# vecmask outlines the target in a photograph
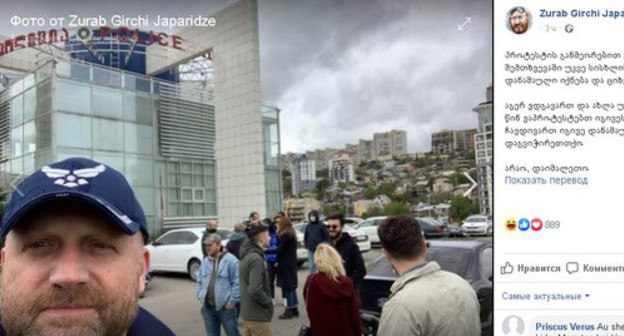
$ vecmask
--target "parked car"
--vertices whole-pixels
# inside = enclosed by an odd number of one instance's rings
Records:
[[[488,236],[492,234],[492,221],[488,216],[484,215],[471,215],[463,222],[462,229],[466,235],[481,235]]]
[[[364,219],[357,217],[346,217],[345,220],[345,225],[351,227],[355,227],[364,220]]]
[[[446,225],[449,232],[449,237],[457,237],[461,238],[466,237],[466,235],[459,224],[455,223],[450,223]]]
[[[442,269],[457,274],[469,282],[475,291],[479,301],[482,336],[493,336],[492,320],[493,304],[493,290],[492,286],[493,274],[492,240],[435,240],[428,243],[427,259],[438,263]],[[391,286],[397,278],[385,256],[381,255],[367,266],[367,274],[360,286],[361,302],[361,312],[365,335],[375,335],[383,304],[388,300]]]
[[[147,246],[150,252],[151,263],[150,268],[150,272],[160,272],[164,271],[169,272],[187,273],[194,282],[203,257],[202,248],[199,241],[206,228],[183,228],[171,230],[163,234],[153,242]],[[230,229],[218,228],[217,233],[222,237],[222,244],[225,245],[232,233]]]
[[[366,234],[369,238],[372,245],[380,245],[380,241],[377,232],[377,228],[381,222],[387,217],[385,216],[381,216],[377,217],[371,217],[365,220],[358,224],[356,228],[360,231]]]
[[[426,238],[430,238],[434,237],[441,238],[447,238],[450,234],[448,229],[446,225],[436,219],[429,217],[418,217],[420,218],[415,218],[417,221]]]

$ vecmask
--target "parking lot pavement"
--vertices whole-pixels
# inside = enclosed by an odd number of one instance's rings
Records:
[[[168,274],[156,274],[150,283],[144,297],[140,301],[141,306],[145,308],[164,322],[173,330],[176,335],[185,336],[200,336],[205,335],[203,320],[200,314],[200,304],[195,297],[196,285],[186,275]],[[275,313],[271,323],[273,335],[282,336],[297,335],[300,326],[308,323],[302,292],[305,281],[310,271],[305,263],[298,271],[298,292],[300,317],[289,320],[280,320],[276,317],[284,312],[283,302],[280,288],[276,287],[276,302]],[[381,254],[381,249],[374,249],[363,254],[364,259],[367,264]]]

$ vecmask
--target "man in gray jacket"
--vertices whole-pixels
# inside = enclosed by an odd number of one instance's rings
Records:
[[[248,228],[247,233],[251,242],[245,249],[241,248],[241,259],[239,267],[240,284],[241,311],[240,315],[243,321],[244,336],[271,336],[270,324],[273,314],[273,306],[265,262],[265,255],[264,251],[268,246],[270,238],[268,232],[268,228],[262,225],[253,225]]]
[[[389,217],[378,226],[378,233],[382,246],[382,251],[399,277],[392,286],[390,297],[383,307],[378,335],[409,336],[477,336],[481,334],[479,313],[480,308],[475,291],[466,280],[453,273],[441,270],[437,262],[426,262],[426,245],[417,221],[411,216],[402,215]]]

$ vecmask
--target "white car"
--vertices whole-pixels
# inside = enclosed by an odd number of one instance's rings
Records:
[[[380,240],[377,231],[378,226],[383,220],[387,218],[386,216],[380,216],[378,217],[371,217],[359,223],[356,228],[360,231],[366,234],[369,238],[372,245],[381,245]]]
[[[492,223],[488,216],[484,215],[471,215],[463,222],[462,227],[462,231],[467,235],[481,235],[488,236],[492,234]]]
[[[150,272],[156,272],[163,271],[170,272],[187,273],[194,282],[203,257],[202,248],[200,241],[205,228],[184,228],[171,230],[163,234],[153,242],[147,246],[150,253]],[[233,232],[228,229],[218,228],[217,232],[222,238],[222,244],[224,247]]]
[[[299,267],[303,265],[307,260],[308,262],[308,251],[305,247],[303,241],[304,237],[303,233],[297,230],[295,230],[297,237],[297,266]]]

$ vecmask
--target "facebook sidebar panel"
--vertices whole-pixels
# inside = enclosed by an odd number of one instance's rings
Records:
[[[624,252],[622,218],[624,182],[621,177],[622,161],[620,149],[624,147],[624,48],[617,41],[624,32],[624,1],[496,1],[494,5],[494,124],[495,256],[494,261],[495,335],[578,336],[624,336]]]

